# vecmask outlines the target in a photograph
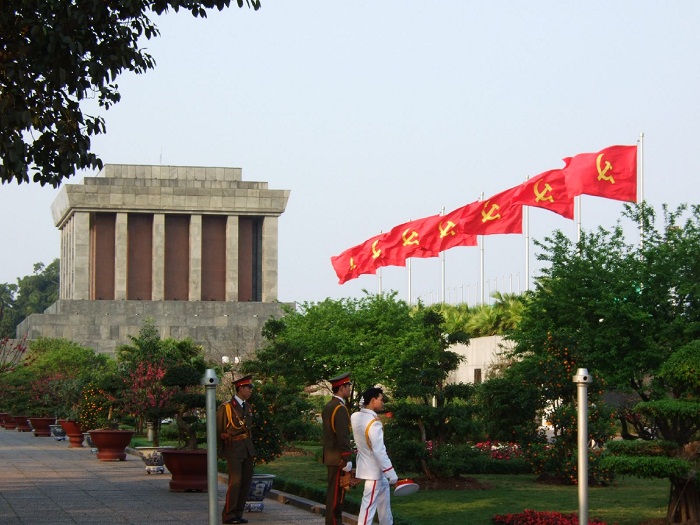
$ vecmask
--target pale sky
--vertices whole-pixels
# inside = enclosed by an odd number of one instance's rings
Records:
[[[280,219],[279,299],[283,301],[317,301],[379,291],[378,276],[364,276],[339,286],[329,258],[400,223],[456,208],[520,184],[529,176],[563,166],[562,158],[618,144],[635,144],[644,132],[644,197],[656,207],[700,202],[700,58],[700,5],[697,1],[657,2],[528,2],[392,0],[264,0],[260,11],[232,8],[200,20],[184,12],[155,19],[162,37],[145,43],[158,65],[145,75],[124,75],[117,80],[123,100],[104,114],[108,133],[93,140],[94,150],[107,163],[242,167],[244,180],[268,182],[270,188],[292,190],[287,209]],[[34,262],[48,263],[59,255],[60,235],[52,223],[50,205],[58,191],[49,187],[2,185],[0,191],[3,249],[0,258],[0,283],[31,273]],[[525,287],[525,237],[519,234],[484,237],[484,273],[486,290],[517,291]],[[446,300],[476,302],[482,250],[462,247],[445,252]],[[411,281],[412,298],[435,303],[442,293],[441,259],[414,260]],[[623,207],[621,202],[583,196],[581,221],[583,229],[614,225]],[[530,237],[540,239],[557,228],[575,237],[576,223],[547,211],[530,208]],[[401,299],[408,299],[408,270],[391,267],[382,269],[382,290],[397,290]],[[530,271],[536,276],[535,247],[530,248]],[[67,182],[79,183],[85,173]]]

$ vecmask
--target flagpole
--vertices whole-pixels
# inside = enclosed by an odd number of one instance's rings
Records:
[[[577,219],[577,242],[580,242],[581,238],[581,195],[575,197],[575,211]]]
[[[638,198],[637,202],[644,204],[644,132],[641,132],[638,143],[638,171],[637,175],[638,179]],[[644,238],[645,234],[644,227],[643,218],[640,218],[639,231],[640,229],[640,249],[643,249],[644,245]]]
[[[484,235],[479,236],[480,240],[480,270],[481,292],[481,305],[485,304],[484,285]],[[483,201],[484,197],[484,193],[482,191],[479,201]]]
[[[525,289],[529,290],[530,275],[529,262],[529,206],[523,206],[525,213],[525,274],[526,284]],[[529,179],[529,174],[526,178],[526,183]],[[512,280],[511,282],[511,294],[512,292]]]
[[[409,307],[412,303],[412,275],[411,262],[412,262],[411,258],[407,259],[408,282],[408,301]]]
[[[442,303],[445,304],[445,252],[444,249],[441,253],[441,275],[442,295]],[[441,211],[441,215],[444,216],[445,214],[445,207],[443,206]]]

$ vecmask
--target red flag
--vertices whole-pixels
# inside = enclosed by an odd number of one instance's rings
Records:
[[[573,196],[584,194],[604,197],[617,200],[636,202],[637,198],[637,146],[621,146],[617,145],[606,148],[596,153],[586,153],[563,159],[566,165],[563,169],[569,194]]]
[[[441,252],[457,246],[477,246],[477,239],[476,235],[465,233],[460,221],[462,216],[463,208],[459,208],[444,215],[436,215],[426,218],[422,226],[421,245],[421,250],[413,255],[415,257],[436,257]]]
[[[573,196],[569,195],[566,184],[566,178],[563,170],[558,169],[545,172],[535,176],[516,188],[517,190],[513,197],[512,203],[535,207],[545,208],[569,219],[574,219],[574,203]]]
[[[514,188],[500,193],[484,201],[477,201],[462,208],[462,216],[459,222],[464,232],[475,235],[482,235],[516,233],[522,233],[522,205],[513,203],[513,198],[518,188]]]
[[[396,265],[401,266],[405,264],[405,259],[400,258],[400,249],[398,241],[393,233],[389,232],[375,236],[360,244],[344,251],[340,255],[331,257],[331,262],[339,279],[339,285],[364,274],[375,274],[377,269],[384,266]]]

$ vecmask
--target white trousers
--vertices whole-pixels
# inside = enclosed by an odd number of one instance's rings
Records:
[[[378,480],[366,480],[365,482],[361,506],[358,518],[358,525],[371,525],[375,515],[377,513],[380,525],[393,525],[393,518],[390,505],[390,486],[388,480],[383,477]]]

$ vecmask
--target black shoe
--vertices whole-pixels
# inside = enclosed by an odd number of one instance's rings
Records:
[[[247,519],[240,517],[242,518],[233,518],[223,521],[224,524],[243,524],[248,523]]]

